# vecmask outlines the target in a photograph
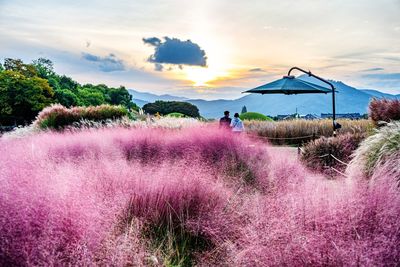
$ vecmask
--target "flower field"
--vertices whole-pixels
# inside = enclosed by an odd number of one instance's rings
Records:
[[[395,135],[387,139],[396,140],[396,130],[383,128],[378,141],[365,140],[374,145],[360,144],[364,152],[374,146],[371,157],[356,156],[347,172],[348,177],[329,180],[324,176],[306,169],[296,157],[249,138],[221,130],[212,124],[193,123],[184,127],[121,127],[83,128],[78,131],[50,132],[36,132],[16,138],[0,138],[0,266],[28,266],[59,265],[82,266],[92,265],[131,266],[317,266],[357,265],[368,266],[396,266],[400,257],[400,230],[398,222],[400,217],[399,171],[393,171],[393,166],[399,166],[398,146],[394,157],[392,145],[386,154],[375,156],[386,132]],[[376,159],[371,164],[369,157]]]

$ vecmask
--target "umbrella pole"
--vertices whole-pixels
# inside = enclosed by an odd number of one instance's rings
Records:
[[[326,80],[318,76],[311,73],[311,71],[307,71],[302,69],[298,67],[292,67],[288,72],[288,76],[290,76],[291,71],[294,70],[298,70],[302,72],[308,74],[306,75],[311,76],[327,84],[331,87],[332,93],[332,109],[333,115],[332,113],[333,125],[333,134],[334,138],[336,135],[336,131],[337,127],[336,122],[336,118],[335,99],[335,88],[333,84]]]

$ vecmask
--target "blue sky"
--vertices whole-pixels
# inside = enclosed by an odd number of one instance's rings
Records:
[[[14,57],[29,61],[39,57],[46,57],[54,61],[56,71],[70,76],[82,83],[105,83],[112,86],[124,85],[129,88],[162,94],[167,93],[189,97],[210,99],[221,98],[237,98],[243,90],[251,88],[280,77],[292,66],[299,66],[310,70],[323,77],[344,82],[359,88],[377,89],[389,93],[400,94],[400,0],[369,1],[365,0],[346,1],[342,0],[323,1],[303,0],[292,1],[252,0],[245,1],[211,0],[194,1],[176,0],[162,1],[158,0],[114,1],[43,1],[0,0],[0,58]]]

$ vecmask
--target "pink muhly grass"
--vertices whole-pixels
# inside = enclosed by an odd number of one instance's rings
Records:
[[[112,128],[59,133],[47,132],[19,139],[0,140],[0,265],[132,265],[137,266],[162,264],[255,266],[300,265],[396,265],[399,258],[399,239],[400,197],[397,181],[398,172],[391,172],[396,161],[379,165],[368,184],[364,180],[344,179],[328,180],[321,175],[310,173],[293,155],[250,141],[245,137],[223,132],[211,125],[177,130]]]

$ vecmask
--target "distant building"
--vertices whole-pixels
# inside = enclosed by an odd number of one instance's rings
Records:
[[[300,115],[296,113],[295,114],[279,115],[276,116],[277,120],[288,120],[300,118]]]
[[[314,120],[321,119],[319,118],[321,117],[316,114],[308,114],[306,115],[300,115],[300,118],[308,120]]]
[[[362,119],[363,117],[364,116],[359,113],[346,113],[342,114],[338,113],[340,114],[336,114],[336,117],[337,119],[341,118],[350,119],[356,120],[354,119]],[[330,113],[321,113],[321,118],[324,119],[328,119],[332,118],[332,114]]]

